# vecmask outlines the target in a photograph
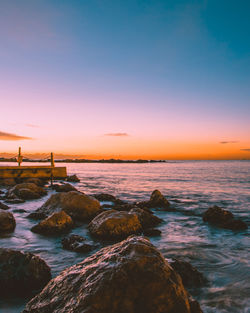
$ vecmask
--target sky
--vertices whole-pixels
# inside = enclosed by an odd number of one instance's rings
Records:
[[[57,154],[90,158],[110,158],[135,159],[139,158],[162,159],[250,159],[250,2],[246,0],[196,0],[47,0],[0,0],[0,155],[15,154],[20,145],[24,154],[46,153],[52,151]]]

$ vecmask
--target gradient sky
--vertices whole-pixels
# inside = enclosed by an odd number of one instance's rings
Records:
[[[82,155],[86,157],[152,158],[173,159],[250,158],[250,1],[214,0],[200,1],[182,0],[81,0],[41,0],[0,0],[0,153],[17,151],[18,146],[22,146],[23,153],[50,152]]]

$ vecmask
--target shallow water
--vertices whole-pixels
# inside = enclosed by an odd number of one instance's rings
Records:
[[[145,164],[101,164],[95,163],[65,164],[69,174],[77,174],[82,182],[74,184],[78,189],[88,194],[101,193],[110,193],[124,200],[133,201],[147,200],[154,189],[159,189],[170,201],[178,211],[174,213],[162,212],[155,213],[166,221],[158,228],[163,232],[160,237],[151,238],[152,242],[163,254],[167,259],[176,258],[188,261],[204,274],[209,281],[209,285],[204,288],[190,290],[191,294],[199,301],[205,313],[250,313],[250,270],[249,231],[234,232],[209,226],[202,222],[201,214],[210,206],[215,204],[231,211],[250,225],[249,213],[250,195],[250,161],[178,161],[177,162]],[[29,229],[37,222],[26,218],[27,214],[35,210],[51,195],[49,191],[49,195],[41,199],[11,206],[11,211],[18,209],[25,209],[27,213],[14,213],[17,223],[16,229],[13,234],[0,238],[0,246],[28,251],[40,255],[52,269],[52,275],[56,276],[60,271],[80,261],[89,254],[79,254],[61,249],[61,236],[51,238],[32,233]],[[11,299],[7,301],[0,300],[0,312],[8,313],[21,312],[26,302],[22,299]],[[96,244],[98,249],[102,247],[102,243],[94,240],[90,237],[84,225],[73,230],[72,233],[83,235]]]

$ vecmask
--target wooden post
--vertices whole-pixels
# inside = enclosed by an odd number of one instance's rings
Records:
[[[53,167],[55,166],[54,161],[54,155],[52,151],[51,153],[51,186],[53,189]]]
[[[22,166],[21,165],[23,158],[21,154],[21,147],[19,147],[18,157],[17,162],[18,160],[18,166]]]

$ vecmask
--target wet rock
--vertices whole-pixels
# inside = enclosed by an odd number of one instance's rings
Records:
[[[146,210],[144,210],[140,208],[134,208],[130,210],[130,213],[133,213],[137,215],[141,224],[143,229],[151,228],[161,223],[163,220],[154,215],[153,213]]]
[[[14,209],[13,212],[16,213],[26,213],[27,211],[23,209]]]
[[[68,184],[64,184],[58,185],[60,184],[55,184],[53,185],[53,189],[57,191],[55,192],[62,192],[77,191],[77,189],[73,186],[71,184],[67,183]]]
[[[12,213],[11,212],[7,212],[4,210],[0,209],[0,233],[2,233],[13,232],[16,226],[16,222],[14,217]]]
[[[50,216],[42,221],[38,224],[31,228],[31,231],[37,233],[48,235],[51,235],[63,233],[69,231],[73,226],[73,222],[72,218],[63,211],[55,213],[54,213]]]
[[[179,275],[181,276],[183,284],[186,287],[199,287],[203,286],[207,283],[207,279],[205,278],[201,272],[200,272],[188,262],[177,260],[173,260],[175,261],[170,263],[170,264]]]
[[[46,216],[58,211],[63,210],[75,220],[82,221],[88,221],[102,211],[101,209],[99,201],[80,192],[75,191],[65,192],[55,194],[50,197],[43,205],[34,212],[33,217],[37,214],[42,214]]]
[[[161,231],[157,229],[151,228],[147,229],[146,228],[143,232],[144,235],[147,236],[159,236],[161,235]]]
[[[93,248],[90,244],[86,243],[86,238],[83,237],[78,235],[71,235],[62,239],[62,245],[64,249],[76,252],[80,252],[85,253],[91,251]]]
[[[115,203],[112,207],[112,209],[114,209],[118,211],[129,211],[136,206],[133,205],[135,204],[125,203],[119,204]]]
[[[116,244],[102,249],[83,261],[65,270],[48,284],[42,291],[27,304],[23,313],[54,313],[58,312],[63,313],[69,312],[80,313],[92,313],[96,312],[101,313],[173,313],[193,313],[190,308],[190,300],[188,294],[183,286],[180,276],[174,271],[161,254],[146,238],[134,236]]]
[[[80,179],[76,176],[78,175],[73,174],[75,175],[71,175],[66,178],[66,181],[71,182],[80,182]]]
[[[190,296],[189,295],[189,300],[191,313],[203,313],[203,311],[201,309],[199,302],[195,300]]]
[[[1,202],[0,203],[0,209],[3,210],[8,210],[10,207],[6,205]]]
[[[4,179],[0,179],[0,185],[8,187],[16,185],[16,182],[14,178],[6,178]]]
[[[115,196],[111,195],[112,194],[100,193],[102,194],[98,194],[92,195],[99,201],[106,201],[115,202],[117,200]]]
[[[141,224],[136,214],[122,211],[119,212],[115,210],[108,210],[98,215],[92,220],[88,226],[91,234],[102,239],[109,239],[113,240],[118,239],[125,238],[132,234],[137,234],[141,232],[142,228]]]
[[[163,196],[159,190],[154,190],[152,193],[149,201],[144,201],[135,203],[136,205],[137,206],[144,209],[148,208],[161,209],[168,211],[175,211],[174,209],[170,207],[170,204],[167,199]]]
[[[10,204],[18,204],[23,203],[26,201],[23,199],[18,198],[15,198],[11,199],[5,199],[5,203],[6,202]]]
[[[6,195],[8,199],[14,199],[18,198],[26,200],[37,199],[47,194],[46,190],[39,186],[33,183],[20,183],[22,184],[18,184],[9,190]]]
[[[235,219],[233,214],[229,211],[223,209],[217,206],[213,206],[208,209],[203,215],[203,221],[222,228],[234,230],[242,230],[247,229],[247,224],[244,222],[240,220]]]
[[[37,212],[33,212],[31,213],[27,216],[28,218],[36,220],[44,219],[48,216],[44,213],[42,211],[41,213]]]
[[[32,294],[36,291],[38,291],[46,285],[51,278],[51,274],[50,269],[44,260],[39,257],[35,255],[30,253],[26,253],[9,249],[0,248],[0,294],[3,295],[19,296]]]
[[[167,199],[163,196],[159,190],[154,190],[151,195],[150,200],[150,206],[153,207],[166,208],[167,210],[170,206],[170,204]]]

